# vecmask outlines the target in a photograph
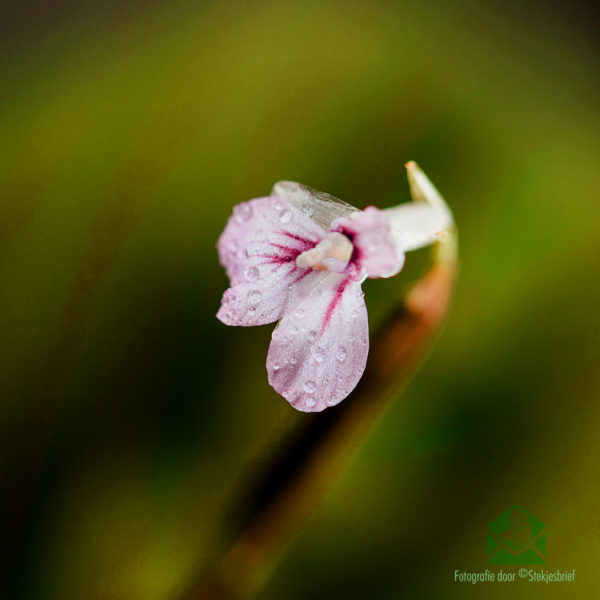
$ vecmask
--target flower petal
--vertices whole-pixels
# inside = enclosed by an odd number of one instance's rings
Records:
[[[304,412],[320,411],[341,401],[351,392],[358,382],[365,368],[369,345],[367,312],[360,283],[350,277],[336,274],[330,274],[305,295],[287,312],[274,331],[267,359],[268,382],[297,409]],[[310,283],[303,281],[300,286],[307,289]]]
[[[395,238],[398,245],[405,251],[409,251],[424,247],[438,241],[441,233],[448,228],[452,226],[452,222],[444,211],[423,202],[409,202],[384,211],[392,226],[392,234]]]
[[[450,209],[439,192],[425,174],[413,160],[406,164],[412,202],[403,204],[383,210],[392,225],[392,232],[398,244],[406,251],[417,249],[443,239],[443,232],[453,228],[453,217]]]
[[[302,184],[290,181],[279,181],[274,186],[272,191],[273,195],[284,199],[307,215],[324,229],[329,230],[333,221],[343,216],[348,217],[352,215],[360,213],[360,210],[349,204],[331,195]]]
[[[271,196],[256,199],[241,203],[235,206],[226,226],[217,243],[218,251],[221,263],[226,269],[232,285],[247,280],[243,273],[248,265],[253,266],[251,258],[260,253],[271,253],[281,258],[290,258],[317,244],[326,233],[306,215],[291,205],[286,200]]]
[[[318,281],[327,277],[327,272],[310,269],[302,269],[297,267],[294,261],[290,262],[271,266],[265,274],[261,274],[257,281],[238,284],[226,290],[223,296],[220,309],[217,314],[217,318],[227,325],[244,326],[255,326],[271,323],[282,318],[288,309],[291,302],[295,302],[294,288],[302,281],[306,280],[317,286]]]
[[[364,211],[354,218],[341,218],[334,225],[335,230],[341,232],[351,239],[355,249],[355,255],[353,261],[359,269],[364,270],[370,278],[387,278],[399,273],[404,263],[404,255],[400,250],[391,232],[390,223],[384,212],[373,206],[367,206]]]
[[[314,282],[326,276],[321,272],[299,268],[296,264],[296,257],[301,253],[315,246],[325,234],[311,219],[285,201],[274,197],[267,197],[253,200],[237,205],[217,245],[221,262],[227,270],[232,286],[225,292],[217,317],[227,325],[251,326],[265,324],[278,320],[284,314],[290,287],[305,277]]]

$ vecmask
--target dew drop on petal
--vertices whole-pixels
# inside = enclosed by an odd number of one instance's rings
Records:
[[[274,363],[272,366],[272,367],[274,371],[278,371],[280,368],[279,364],[278,363]]]
[[[292,216],[292,211],[286,208],[279,212],[279,219],[281,223],[285,224],[289,223],[292,219],[293,215]]]
[[[354,308],[351,314],[353,318],[358,318],[360,313],[359,314],[359,310],[356,308]]]
[[[295,365],[297,362],[297,358],[295,356],[291,356],[289,360],[290,364]]]
[[[235,220],[239,223],[246,223],[251,219],[253,211],[252,206],[249,204],[246,203],[237,205],[234,209],[234,214]]]
[[[244,271],[244,275],[247,280],[251,282],[252,282],[256,281],[259,277],[260,273],[259,274],[259,269],[255,266],[247,266]]]
[[[292,335],[297,335],[297,334],[299,331],[298,327],[294,326],[293,326],[290,331]]]
[[[256,290],[252,290],[247,293],[246,299],[248,303],[253,305],[259,303],[262,297],[262,293],[260,291]]]
[[[342,362],[345,361],[347,354],[346,348],[343,346],[338,346],[336,353],[336,357],[338,361]]]
[[[316,340],[317,336],[317,331],[313,330],[311,330],[308,334],[308,338],[310,342],[314,342]]]
[[[314,398],[310,397],[306,399],[306,406],[309,408],[311,408],[315,406],[315,402]]]
[[[316,388],[316,383],[313,381],[306,381],[303,386],[305,392],[309,394],[313,394],[315,392]]]
[[[325,356],[325,351],[323,347],[319,346],[313,346],[311,349],[311,353],[314,358],[317,362],[321,362],[324,360]]]
[[[296,318],[301,319],[304,317],[305,313],[304,309],[300,308],[296,310],[295,314]]]
[[[256,307],[252,306],[248,308],[248,312],[252,317],[256,312]]]
[[[282,203],[280,201],[276,201],[274,205],[275,210],[280,211],[283,207]]]
[[[301,210],[306,215],[310,217],[314,214],[314,210],[312,206],[308,205],[304,205]]]

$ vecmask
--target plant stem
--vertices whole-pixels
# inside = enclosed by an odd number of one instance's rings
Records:
[[[308,416],[302,427],[275,456],[251,495],[244,495],[245,511],[237,538],[216,568],[205,576],[189,595],[185,596],[186,600],[230,600],[249,597],[259,590],[288,545],[337,479],[352,456],[413,375],[431,348],[448,309],[457,272],[457,235],[451,230],[444,239],[435,245],[432,266],[407,294],[379,330],[370,351],[369,361],[362,380],[352,394],[341,404],[326,411]]]

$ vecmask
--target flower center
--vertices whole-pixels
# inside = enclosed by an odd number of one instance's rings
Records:
[[[349,238],[342,234],[337,232],[330,232],[325,235],[322,241],[313,248],[302,253],[296,258],[296,263],[298,267],[305,268],[311,268],[321,270],[328,270],[340,273],[345,270],[352,255],[353,251],[353,245]]]

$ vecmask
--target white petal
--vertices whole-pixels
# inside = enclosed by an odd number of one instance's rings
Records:
[[[326,231],[329,230],[333,221],[340,217],[349,217],[354,214],[360,212],[357,208],[329,194],[322,192],[299,183],[288,181],[280,181],[275,184],[272,191],[273,195],[284,199],[307,215],[315,222]]]
[[[411,195],[414,201],[390,208],[383,211],[389,219],[394,237],[400,249],[406,251],[417,249],[431,244],[439,240],[443,233],[453,226],[453,218],[452,213],[439,192],[415,162],[411,161],[406,165]]]

